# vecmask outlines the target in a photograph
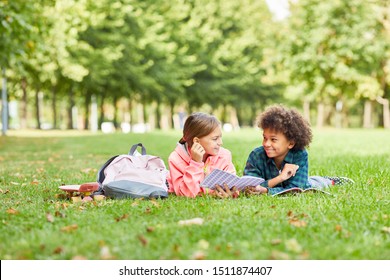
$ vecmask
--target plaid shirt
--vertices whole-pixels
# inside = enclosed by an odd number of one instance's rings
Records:
[[[252,151],[249,156],[244,171],[244,175],[247,175],[264,178],[266,181],[260,185],[267,187],[269,194],[274,194],[290,188],[297,187],[305,189],[310,187],[308,180],[308,154],[306,150],[290,150],[284,159],[280,171],[277,167],[273,159],[268,157],[262,145]],[[278,176],[286,163],[297,164],[299,168],[294,176],[272,188],[268,188],[268,180],[272,179]]]

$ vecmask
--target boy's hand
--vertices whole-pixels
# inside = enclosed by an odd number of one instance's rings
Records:
[[[268,189],[259,185],[260,186],[248,186],[245,188],[244,193],[247,195],[257,195],[264,194],[268,192]]]
[[[299,168],[299,166],[294,164],[290,164],[286,163],[280,175],[279,175],[284,182],[286,180],[293,176],[295,176],[296,173]]]

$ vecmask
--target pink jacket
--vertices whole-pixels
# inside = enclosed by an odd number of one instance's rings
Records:
[[[178,143],[174,151],[170,155],[168,159],[169,167],[169,172],[167,180],[169,184],[169,192],[174,193],[179,196],[195,197],[202,193],[206,193],[205,189],[199,186],[200,182],[204,179],[206,173],[210,173],[213,169],[218,168],[236,174],[235,168],[232,162],[232,156],[230,151],[221,147],[219,151],[218,155],[208,157],[205,163],[200,163],[191,159],[190,153],[186,145],[180,144]]]

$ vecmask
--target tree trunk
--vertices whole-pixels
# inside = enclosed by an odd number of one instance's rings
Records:
[[[364,103],[364,107],[363,124],[363,128],[371,128],[373,127],[372,116],[372,105],[373,105],[371,100],[366,100]]]
[[[91,103],[91,95],[89,91],[87,91],[85,95],[84,104],[85,117],[84,118],[84,129],[87,130],[89,129],[89,119],[90,113],[89,115],[90,110],[89,110]]]
[[[220,120],[222,124],[227,123],[227,106],[228,105],[224,104],[222,106],[221,118]]]
[[[310,123],[311,123],[310,120],[310,101],[306,100],[304,100],[303,107],[303,115],[306,120]]]
[[[27,81],[26,77],[23,77],[21,81],[22,94],[21,107],[21,118],[20,122],[22,130],[27,128]]]
[[[316,123],[317,128],[323,128],[324,124],[325,116],[325,107],[323,103],[321,102],[319,102],[317,106],[317,125]]]
[[[69,94],[69,101],[67,110],[68,120],[67,125],[67,129],[73,129],[73,119],[72,108],[73,108],[75,104],[74,97],[73,89],[71,88],[70,87]]]
[[[156,115],[156,127],[157,129],[161,129],[161,103],[160,99],[157,100],[156,113],[155,111]]]
[[[53,123],[53,128],[56,129],[58,128],[57,119],[57,111],[56,107],[57,97],[57,91],[56,86],[53,86],[52,89],[52,105]]]
[[[130,117],[130,126],[131,130],[133,129],[134,121],[134,115],[133,104],[131,96],[129,96],[128,106],[128,110]]]
[[[383,126],[385,129],[389,129],[390,127],[390,115],[389,100],[381,97],[378,97],[377,100],[383,107]]]
[[[104,106],[105,98],[105,90],[103,94],[101,94],[100,104],[99,108],[100,106],[100,113],[98,125],[101,129],[102,122],[103,123],[104,122],[105,114]]]
[[[39,88],[36,89],[35,98],[35,105],[36,121],[37,129],[41,129],[41,125],[40,110],[39,94],[40,90]]]
[[[172,101],[170,103],[170,112],[169,123],[169,127],[172,129],[174,129],[174,111],[175,103],[176,102]]]
[[[118,98],[117,96],[114,96],[113,99],[114,113],[113,124],[116,130],[117,129],[119,128],[118,121],[118,108],[117,104]]]

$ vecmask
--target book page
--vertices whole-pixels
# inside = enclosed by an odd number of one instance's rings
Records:
[[[251,176],[247,176],[239,177],[235,175],[225,171],[218,169],[214,169],[200,184],[201,187],[207,187],[205,188],[215,189],[215,185],[217,184],[223,187],[223,184],[226,183],[230,189],[236,186],[238,190],[241,190],[247,186],[256,186],[265,181],[264,179],[256,177]]]

